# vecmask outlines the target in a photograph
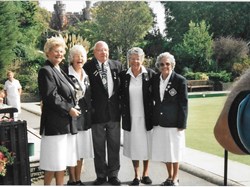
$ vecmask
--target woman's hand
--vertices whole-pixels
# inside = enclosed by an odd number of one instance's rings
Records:
[[[74,108],[71,108],[69,112],[70,116],[73,117],[77,117],[82,113],[80,111]]]

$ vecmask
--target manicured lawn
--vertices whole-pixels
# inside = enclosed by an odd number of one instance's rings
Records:
[[[213,133],[214,127],[220,113],[223,107],[226,97],[222,96],[220,97],[194,98],[189,99],[189,105],[188,124],[186,132],[186,145],[187,147],[202,151],[223,157],[224,157],[224,150],[216,140]],[[228,157],[230,160],[234,160],[245,164],[250,165],[250,155],[238,155],[229,153]]]

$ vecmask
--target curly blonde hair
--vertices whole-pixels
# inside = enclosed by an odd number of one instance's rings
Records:
[[[52,37],[48,39],[47,40],[44,46],[44,51],[47,56],[48,53],[53,47],[60,46],[64,48],[65,49],[67,48],[67,46],[63,38],[61,37]],[[66,49],[65,51],[64,49],[64,54],[66,53]]]

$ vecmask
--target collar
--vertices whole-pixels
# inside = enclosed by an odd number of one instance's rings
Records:
[[[174,71],[171,71],[168,76],[165,80],[163,80],[162,75],[161,73],[160,76],[160,82],[165,83],[165,82],[169,82],[171,76],[173,72]]]
[[[61,70],[59,65],[55,65],[54,68],[56,68],[61,74]]]
[[[80,81],[80,76],[79,75],[74,69],[72,65],[71,64],[68,68],[68,71],[69,75],[73,75],[75,77]],[[87,76],[87,75],[83,69],[82,67],[82,76],[83,74],[82,80],[84,80]]]
[[[144,73],[148,73],[147,72],[146,68],[142,65],[141,66],[141,71],[138,76],[139,76]],[[127,70],[126,74],[128,74],[132,76],[133,78],[134,76],[134,75],[131,69],[131,67]]]
[[[109,66],[108,60],[104,62],[104,66],[106,67],[110,67]],[[102,63],[97,60],[98,63],[100,67],[101,67],[103,63]]]

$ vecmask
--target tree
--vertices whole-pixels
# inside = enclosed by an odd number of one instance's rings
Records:
[[[183,65],[193,69],[195,71],[207,71],[211,61],[213,52],[212,43],[213,45],[212,35],[209,35],[209,26],[207,26],[204,20],[197,24],[191,21],[189,25],[189,29],[187,33],[184,34],[184,38],[182,43],[178,45],[175,49],[176,53],[176,55],[180,60],[180,61],[185,63]]]
[[[154,31],[149,33],[145,36],[144,40],[146,44],[145,45],[143,48],[144,48],[144,52],[149,56],[155,58],[161,53],[165,51],[165,45],[167,42],[161,34],[159,29],[155,30],[152,30]]]
[[[6,77],[6,75],[5,71],[7,66],[12,63],[16,56],[13,50],[17,44],[18,38],[20,37],[20,33],[18,28],[19,24],[17,21],[17,17],[18,13],[15,5],[14,2],[9,1],[7,2],[0,2],[0,53],[0,72],[1,78]]]
[[[47,19],[51,16],[47,13],[37,5],[37,2],[23,1],[19,1],[15,2],[16,6],[19,10],[19,14],[18,21],[20,24],[19,29],[22,34],[22,37],[19,37],[18,41],[17,54],[18,57],[26,58],[28,59],[33,56],[34,51],[40,43],[42,39],[42,34],[45,33],[49,26],[49,19]]]
[[[92,31],[95,32],[95,40],[103,40],[107,42],[112,50],[111,55],[118,56],[118,52],[125,54],[127,50],[133,46],[138,44],[152,27],[153,25],[153,15],[151,10],[146,2],[134,1],[119,1],[115,2],[100,2],[95,8],[92,15],[94,24],[91,25],[96,29]],[[87,35],[86,38],[89,40]],[[83,35],[82,33],[79,34]]]
[[[237,63],[242,64],[241,62],[246,62],[246,60],[244,61],[243,59],[247,59],[248,57],[249,49],[247,45],[247,42],[239,38],[238,39],[233,37],[220,37],[214,41],[213,47],[214,52],[214,56],[216,60],[217,64],[219,70],[226,70],[227,72],[231,72],[232,70],[233,64],[237,62]],[[239,64],[237,68],[235,66],[235,70],[239,68]]]
[[[15,4],[18,9],[19,9],[19,13],[18,20],[20,24],[19,29],[22,34],[18,39],[18,43],[14,50],[16,54],[16,58],[11,68],[17,72],[17,77],[20,81],[25,91],[32,92],[37,92],[37,74],[38,70],[44,62],[44,56],[39,52],[42,47],[43,49],[44,41],[43,37],[49,27],[49,18],[52,16],[46,10],[39,7],[38,2],[32,1],[16,1]]]
[[[210,26],[210,32],[212,32],[214,38],[218,38],[221,36],[225,37],[230,36],[237,38],[241,38],[245,40],[250,40],[250,10],[250,2],[172,2],[168,1],[163,3],[165,7],[166,19],[167,30],[166,31],[167,37],[172,40],[172,46],[182,41],[184,33],[185,33],[189,30],[188,24],[192,21],[198,23],[205,19]]]

